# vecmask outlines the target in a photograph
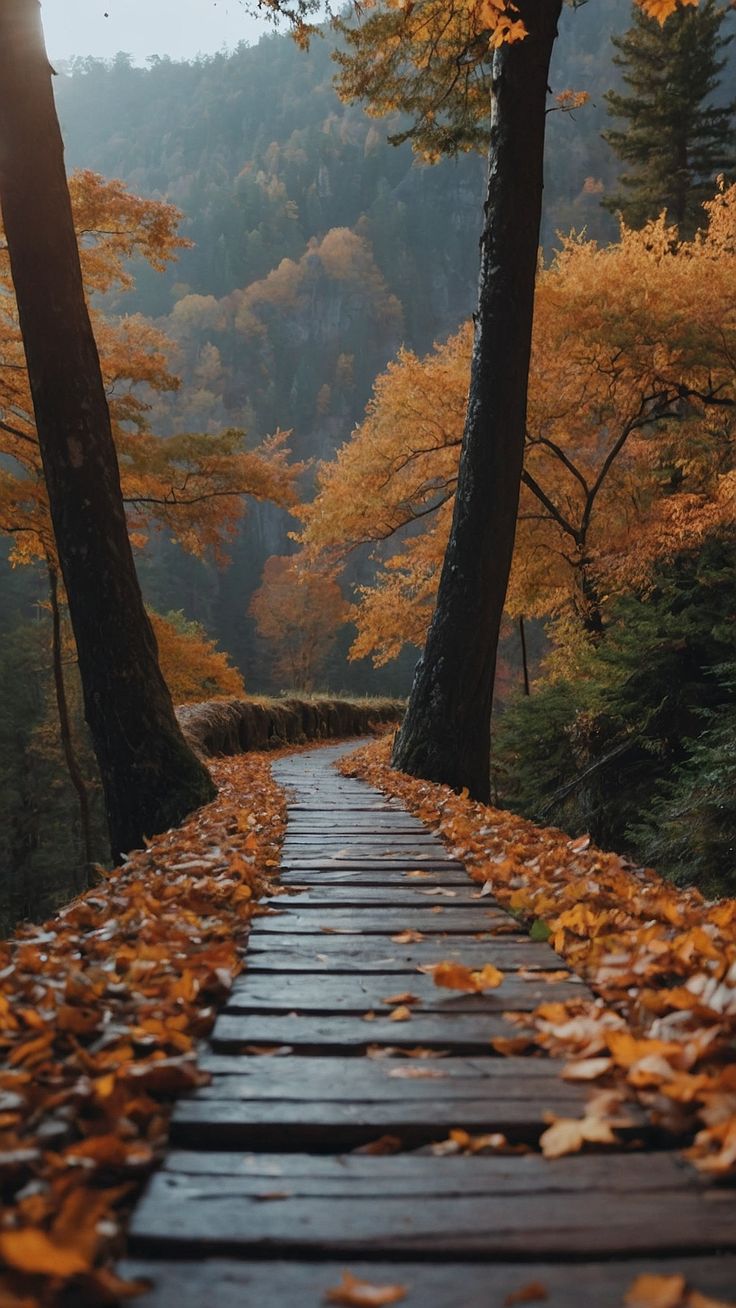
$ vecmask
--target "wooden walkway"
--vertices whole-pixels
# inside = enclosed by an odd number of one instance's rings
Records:
[[[705,1190],[644,1120],[633,1115],[618,1150],[548,1161],[538,1154],[437,1156],[429,1147],[459,1127],[476,1134],[501,1132],[512,1142],[534,1145],[547,1124],[545,1115],[581,1116],[587,1091],[559,1079],[560,1065],[545,1057],[495,1057],[489,1039],[516,1033],[502,1015],[586,992],[575,975],[549,982],[542,974],[565,967],[546,944],[530,942],[513,919],[485,897],[419,821],[362,782],[341,778],[331,766],[345,745],[290,756],[273,769],[292,797],[281,877],[290,895],[272,901],[277,913],[255,920],[247,966],[216,1026],[204,1061],[213,1083],[178,1104],[173,1121],[172,1150],[133,1215],[127,1272],[149,1276],[154,1288],[139,1301],[141,1308],[313,1308],[345,1269],[373,1283],[406,1284],[409,1308],[501,1308],[506,1298],[533,1282],[545,1287],[549,1308],[616,1308],[638,1274],[683,1272],[700,1293],[736,1299],[736,1196],[733,1190]],[[417,966],[452,958],[476,966],[491,962],[509,974],[501,988],[481,996],[441,990]],[[416,944],[396,940],[407,928],[425,935]],[[406,1057],[416,1048],[443,1052],[442,1058]],[[404,1006],[413,1012],[409,1020],[391,1019]]]

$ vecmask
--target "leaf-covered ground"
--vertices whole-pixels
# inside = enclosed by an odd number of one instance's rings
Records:
[[[396,797],[438,832],[480,887],[479,896],[490,894],[530,926],[533,938],[547,939],[598,995],[598,999],[544,1004],[535,1012],[531,1034],[528,1015],[519,1015],[520,1035],[494,1042],[499,1053],[519,1053],[538,1045],[569,1060],[564,1075],[600,1087],[584,1119],[553,1121],[541,1141],[549,1158],[615,1139],[615,1109],[622,1089],[640,1100],[658,1123],[690,1141],[686,1156],[713,1180],[736,1176],[736,900],[706,902],[697,890],[679,890],[649,869],[638,868],[616,854],[600,852],[584,837],[572,841],[559,830],[540,827],[515,815],[481,805],[442,786],[417,780],[389,768],[389,742],[381,741],[342,761],[341,769]]]
[[[218,1007],[240,969],[242,952],[256,901],[276,872],[286,817],[284,794],[271,778],[271,755],[247,754],[211,765],[219,790],[218,798],[177,829],[164,834],[42,926],[25,926],[0,947],[0,1303],[3,1308],[116,1303],[138,1288],[122,1284],[110,1269],[110,1260],[121,1248],[121,1224],[141,1184],[165,1148],[171,1102],[178,1093],[208,1080],[196,1064],[196,1044],[210,1030]]]

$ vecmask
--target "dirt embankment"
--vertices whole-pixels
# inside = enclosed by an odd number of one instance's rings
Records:
[[[300,744],[313,740],[365,735],[379,725],[400,721],[404,708],[403,701],[387,699],[354,700],[325,698],[290,699],[219,700],[178,707],[177,715],[185,737],[200,754],[212,757],[280,747],[288,743]]]

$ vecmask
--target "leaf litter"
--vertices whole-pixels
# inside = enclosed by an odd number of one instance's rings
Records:
[[[270,755],[252,753],[212,764],[219,796],[178,828],[156,837],[42,926],[23,925],[0,948],[0,1170],[2,1201],[0,1208],[0,1303],[27,1306],[41,1302],[48,1308],[70,1295],[76,1308],[116,1303],[140,1291],[142,1286],[123,1282],[109,1264],[121,1252],[123,1222],[145,1179],[165,1151],[172,1100],[180,1093],[206,1083],[210,1077],[196,1065],[197,1042],[211,1030],[217,1010],[242,966],[242,956],[259,896],[272,892],[286,820],[285,795],[271,778]]]

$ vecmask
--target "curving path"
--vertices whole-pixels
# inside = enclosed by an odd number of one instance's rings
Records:
[[[545,1161],[537,1152],[468,1156],[434,1154],[429,1147],[459,1127],[473,1134],[503,1133],[511,1144],[536,1145],[548,1114],[581,1116],[587,1091],[559,1079],[560,1065],[545,1057],[498,1057],[489,1044],[493,1036],[519,1034],[502,1016],[584,991],[577,976],[546,980],[565,966],[547,945],[530,941],[516,921],[480,892],[436,837],[398,804],[361,782],[340,777],[331,764],[356,746],[340,745],[297,754],[274,764],[275,777],[290,790],[289,824],[282,859],[282,884],[288,894],[272,901],[273,914],[255,919],[247,965],[216,1025],[204,1061],[213,1083],[178,1104],[173,1120],[172,1150],[135,1211],[126,1273],[149,1276],[154,1289],[137,1301],[143,1308],[316,1308],[346,1269],[373,1283],[404,1284],[408,1308],[501,1308],[507,1297],[536,1282],[548,1308],[616,1308],[638,1274],[683,1272],[700,1293],[736,1299],[736,1196],[732,1190],[705,1190],[643,1118],[632,1116],[618,1151]],[[476,966],[491,962],[508,974],[499,990],[478,996],[438,989],[418,966],[452,958]],[[418,941],[396,939],[408,928],[424,936]],[[442,1057],[409,1057],[417,1048]]]

